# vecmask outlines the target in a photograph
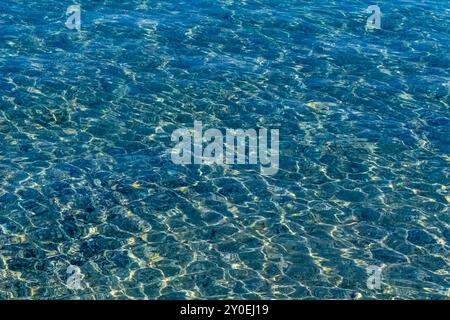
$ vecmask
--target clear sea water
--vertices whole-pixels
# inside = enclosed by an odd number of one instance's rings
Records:
[[[1,0],[0,9],[0,299],[8,299],[396,299],[448,299],[450,284],[450,112],[449,108],[450,72],[450,7],[448,1],[301,1],[287,0],[105,1],[81,0],[81,31],[66,29],[66,8],[76,2],[57,0]],[[181,127],[192,127],[195,119],[208,128],[278,128],[280,132],[280,171],[274,176],[264,176],[252,166],[175,165],[170,159],[171,133]],[[381,29],[366,29],[367,6],[377,4],[381,9]],[[82,290],[67,287],[69,265],[78,267],[82,276]],[[367,267],[381,267],[381,287],[369,290]]]

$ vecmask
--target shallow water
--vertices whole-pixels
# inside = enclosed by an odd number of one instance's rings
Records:
[[[450,177],[450,75],[449,6],[447,1],[395,1],[379,3],[382,13],[380,30],[366,30],[368,1],[97,1],[81,0],[81,32],[66,28],[66,10],[71,1],[5,0],[0,5],[0,298],[69,299],[108,298],[135,299],[253,298],[280,299],[393,299],[447,299],[450,293],[449,227]],[[276,128],[280,130],[280,171],[274,176],[261,175],[257,166],[235,165],[218,166],[173,164],[170,157],[172,131],[182,127],[192,127],[195,119],[212,128]],[[69,265],[78,266],[83,276],[79,291],[67,287]],[[382,267],[380,288],[368,289],[368,265]]]

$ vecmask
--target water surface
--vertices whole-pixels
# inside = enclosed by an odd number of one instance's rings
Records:
[[[81,1],[81,32],[66,28],[68,1],[30,0],[2,0],[0,10],[0,298],[5,299],[223,299],[447,299],[450,286],[449,268],[450,136],[449,86],[450,54],[448,1],[266,1],[129,1]],[[256,166],[175,165],[170,159],[171,133],[180,127],[192,127],[195,119],[210,128],[276,128],[280,130],[280,172],[264,177]],[[366,30],[366,7],[377,3],[382,10],[381,30]],[[78,266],[84,276],[81,291],[67,288],[68,266]],[[382,267],[382,283],[378,291],[367,288],[367,266]]]

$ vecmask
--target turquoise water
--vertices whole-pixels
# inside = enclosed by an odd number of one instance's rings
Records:
[[[214,299],[448,299],[450,292],[450,208],[450,92],[450,8],[447,1],[209,1],[81,1],[81,31],[66,28],[68,1],[26,0],[2,0],[0,10],[0,298],[5,299]],[[192,127],[195,120],[210,128],[274,128],[280,131],[280,168],[276,175],[264,176],[254,165],[177,165],[170,160],[171,132],[182,127]],[[376,4],[381,8],[381,29],[366,29],[366,7]],[[367,285],[369,266],[381,267],[380,287],[370,289]],[[68,287],[68,266],[79,267],[81,288]]]

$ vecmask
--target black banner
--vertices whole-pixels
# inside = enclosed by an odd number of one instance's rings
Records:
[[[429,311],[438,314],[450,305],[447,301],[343,301],[334,300],[330,301],[280,301],[233,301],[229,300],[219,301],[215,300],[195,301],[174,301],[161,300],[157,301],[0,301],[0,307],[4,310],[9,309],[16,317],[22,312],[31,312],[36,316],[41,315],[47,317],[55,316],[60,317],[68,314],[72,317],[87,317],[111,315],[127,320],[131,317],[137,317],[147,319],[193,320],[198,319],[253,319],[257,320],[274,319],[306,319],[327,316],[352,318],[352,316],[360,318],[368,316],[372,317],[385,317],[395,312],[401,312],[403,318],[419,311],[427,311],[426,307],[430,307]]]

